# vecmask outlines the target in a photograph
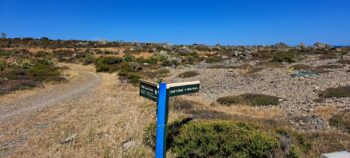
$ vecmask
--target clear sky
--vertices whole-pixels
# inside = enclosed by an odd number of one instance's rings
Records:
[[[166,42],[174,44],[188,44],[199,43],[206,44],[241,45],[274,44],[278,42],[284,42],[291,45],[295,45],[301,42],[311,44],[317,41],[329,43],[335,45],[350,45],[350,0],[344,0],[216,0],[142,0],[136,1],[126,0],[0,0],[0,32],[5,32],[10,37],[47,37],[55,39],[76,39],[97,40],[101,39],[143,42]]]

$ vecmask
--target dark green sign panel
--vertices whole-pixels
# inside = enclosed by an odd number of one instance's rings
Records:
[[[142,82],[140,82],[140,95],[153,101],[157,101],[158,94],[158,90],[157,86],[156,86]]]
[[[186,85],[182,86],[170,87],[168,90],[169,97],[182,95],[186,94],[199,92],[200,85],[198,84],[193,84],[191,85]]]

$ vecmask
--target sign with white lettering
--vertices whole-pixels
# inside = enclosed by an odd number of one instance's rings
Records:
[[[157,84],[151,82],[140,80],[140,95],[153,101],[157,101],[158,95],[158,91]]]

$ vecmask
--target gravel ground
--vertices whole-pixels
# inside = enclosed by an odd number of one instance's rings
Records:
[[[245,93],[254,93],[271,95],[280,97],[284,99],[278,106],[285,112],[285,115],[295,127],[318,129],[327,128],[328,124],[326,120],[314,114],[315,107],[333,105],[337,106],[339,111],[350,107],[350,98],[333,99],[329,99],[321,103],[312,101],[318,98],[318,93],[328,88],[332,87],[345,86],[350,85],[350,73],[346,72],[349,68],[345,66],[342,68],[330,69],[329,73],[323,73],[318,76],[308,77],[291,77],[291,71],[287,68],[291,65],[285,65],[280,68],[265,68],[258,72],[248,76],[241,75],[238,69],[207,69],[211,64],[202,63],[196,66],[190,66],[172,70],[172,75],[166,80],[175,82],[199,80],[201,83],[201,89],[199,95],[203,97],[203,99],[213,102],[220,97],[230,95],[237,95]],[[319,60],[314,55],[296,64],[305,64],[313,66],[317,66],[329,64],[336,64],[336,60]],[[190,70],[195,70],[200,73],[200,75],[185,79],[177,77],[178,74]],[[231,66],[241,65],[244,63],[231,60],[220,64],[232,65]],[[254,61],[249,64],[256,64]],[[269,106],[260,108],[270,108]]]

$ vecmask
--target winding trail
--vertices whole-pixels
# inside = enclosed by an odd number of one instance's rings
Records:
[[[43,90],[37,94],[28,96],[14,100],[10,101],[0,100],[0,123],[1,123],[12,118],[20,116],[21,117],[26,114],[36,110],[39,110],[45,107],[51,106],[61,102],[74,96],[80,95],[87,91],[96,86],[101,82],[101,78],[95,73],[83,70],[77,70],[72,67],[74,72],[76,72],[80,79],[71,82],[48,90]]]
[[[4,156],[8,154],[16,148],[20,144],[25,142],[27,137],[28,137],[26,129],[17,128],[17,125],[23,123],[27,122],[24,120],[31,120],[38,113],[46,108],[55,108],[55,106],[71,101],[75,99],[84,97],[85,94],[87,94],[100,84],[102,79],[99,75],[83,66],[69,64],[62,65],[70,68],[70,72],[74,74],[74,79],[66,83],[52,85],[44,88],[36,88],[32,90],[20,91],[13,94],[9,94],[9,96],[0,96],[0,157]],[[9,126],[13,126],[10,128],[16,128],[18,129],[18,135],[22,135],[17,139],[5,140],[7,139],[2,140],[2,137],[11,135]],[[7,152],[2,152],[1,150],[6,147]],[[40,124],[40,121],[35,123]]]

